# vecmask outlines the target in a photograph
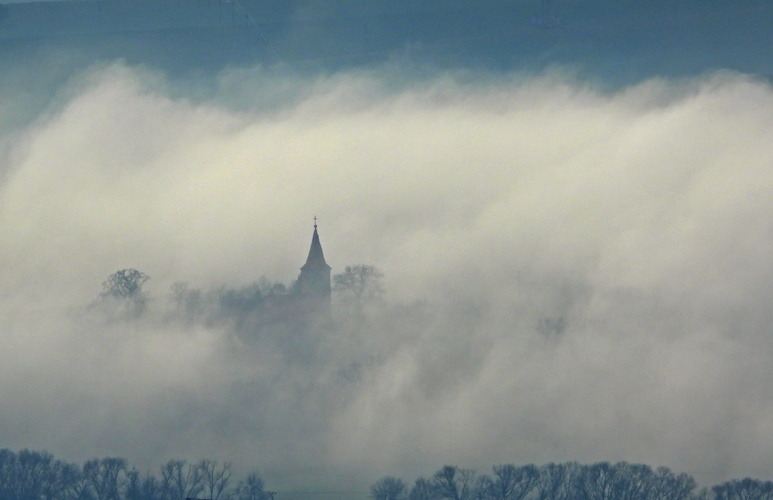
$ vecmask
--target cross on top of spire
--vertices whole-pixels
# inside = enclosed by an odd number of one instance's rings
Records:
[[[314,228],[316,231],[317,227],[317,216],[315,215],[313,219],[314,221]]]

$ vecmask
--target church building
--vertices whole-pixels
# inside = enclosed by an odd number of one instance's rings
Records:
[[[315,216],[314,221],[314,230],[310,248],[306,262],[302,267],[297,282],[296,292],[303,308],[310,314],[320,317],[330,318],[331,312],[331,267],[326,263],[320,241]]]

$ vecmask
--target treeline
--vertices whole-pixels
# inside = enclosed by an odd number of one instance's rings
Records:
[[[648,465],[623,462],[612,464],[605,462],[588,465],[569,462],[557,464],[515,466],[510,464],[493,467],[491,474],[479,474],[472,470],[451,466],[444,466],[429,478],[419,477],[410,488],[402,479],[394,477],[382,477],[370,487],[370,497],[374,500],[773,500],[773,482],[748,478],[729,481],[707,488],[697,489],[696,481],[689,474],[675,473],[664,467],[652,468]]]
[[[262,278],[250,284],[236,287],[223,286],[204,290],[192,287],[186,282],[174,282],[165,297],[152,299],[142,287],[151,278],[144,272],[128,267],[111,274],[102,284],[102,291],[87,309],[92,312],[102,314],[109,320],[134,320],[151,314],[154,318],[211,325],[226,322],[234,323],[238,327],[253,332],[263,326],[280,324],[292,326],[303,318],[298,315],[298,307],[296,282],[287,285]],[[337,300],[339,312],[362,313],[368,306],[378,302],[384,297],[383,274],[375,266],[362,264],[346,267],[344,272],[332,276],[332,290]]]
[[[558,464],[514,466],[510,464],[493,466],[491,474],[480,474],[472,470],[446,465],[430,477],[420,477],[409,487],[402,479],[388,476],[378,480],[370,487],[370,498],[374,500],[773,500],[773,482],[749,478],[727,481],[708,488],[697,489],[696,481],[688,474],[676,473],[665,467],[652,468],[648,465],[623,462],[612,464],[605,462],[589,465],[567,462]],[[170,460],[161,466],[157,473],[139,471],[122,458],[112,457],[91,459],[80,465],[55,459],[49,452],[24,450],[18,452],[0,449],[0,500],[184,500],[188,498],[204,498],[214,500],[272,500],[277,493],[266,490],[263,479],[255,471],[238,481],[234,479],[232,465],[207,459],[192,463],[182,460]]]
[[[109,276],[102,284],[102,291],[90,307],[92,311],[105,313],[112,319],[135,319],[152,311],[169,319],[213,323],[225,318],[241,318],[262,310],[265,303],[288,297],[293,291],[282,284],[270,282],[264,279],[242,287],[221,287],[204,290],[190,287],[187,282],[176,282],[171,286],[167,295],[160,301],[151,299],[142,286],[151,278],[146,273],[129,268],[120,270]]]
[[[267,500],[273,497],[273,493],[265,490],[263,479],[255,471],[239,482],[232,479],[233,471],[230,463],[219,463],[213,460],[202,460],[196,463],[189,463],[184,460],[170,460],[160,467],[158,474],[148,472],[142,473],[129,465],[126,459],[113,457],[89,460],[80,465],[55,459],[49,452],[23,450],[17,453],[3,448],[0,452],[0,499],[5,500],[181,500],[200,497],[215,500]]]

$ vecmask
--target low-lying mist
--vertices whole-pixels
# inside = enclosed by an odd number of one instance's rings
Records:
[[[651,80],[610,93],[560,74],[480,76],[462,72],[416,77],[399,65],[306,78],[256,68],[226,71],[207,95],[182,89],[146,69],[118,63],[91,68],[57,87],[42,112],[3,123],[0,141],[0,338],[1,446],[45,449],[68,461],[116,454],[150,470],[171,458],[211,458],[261,470],[269,485],[368,484],[381,475],[426,475],[446,463],[485,468],[494,463],[623,460],[668,466],[707,481],[768,474],[773,435],[772,277],[773,215],[773,88],[741,74],[722,73],[688,81]],[[385,273],[386,300],[359,315],[338,304],[331,329],[302,333],[276,325],[251,332],[249,324],[201,315],[183,320],[169,313],[170,287],[178,281],[206,293],[277,281],[290,285],[306,259],[314,214],[333,274],[359,262],[375,265]],[[105,277],[128,266],[149,274],[147,310],[132,320],[93,313]],[[11,109],[20,89],[6,87],[2,99]]]

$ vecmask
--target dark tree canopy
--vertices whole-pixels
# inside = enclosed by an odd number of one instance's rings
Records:
[[[573,462],[558,464],[549,464],[539,467],[532,464],[521,466],[506,464],[493,467],[493,476],[479,475],[471,470],[448,465],[441,468],[430,479],[419,477],[408,495],[409,500],[655,500],[773,500],[773,483],[749,480],[727,483],[713,487],[714,497],[706,496],[706,490],[696,492],[696,484],[693,478],[686,474],[675,474],[665,467],[653,469],[647,465],[622,462],[611,464],[607,462],[584,465]],[[383,483],[383,479],[373,485],[372,492]],[[374,499],[389,498],[371,494]]]
[[[406,497],[406,485],[401,479],[388,476],[380,479],[370,487],[370,498],[374,500],[404,500]]]
[[[556,464],[515,466],[509,464],[494,466],[490,476],[447,464],[430,477],[419,477],[409,491],[402,479],[391,476],[382,477],[371,486],[369,497],[373,500],[588,500],[604,498],[619,500],[773,500],[773,482],[749,478],[731,480],[706,489],[697,490],[696,480],[686,474],[673,472],[666,467],[653,468],[645,464],[613,463],[603,462],[585,465],[574,462]],[[183,500],[187,498],[205,498],[213,500],[272,500],[278,493],[266,490],[263,479],[254,471],[237,483],[232,482],[232,465],[227,462],[221,463],[207,459],[191,463],[184,460],[170,460],[160,467],[157,475],[150,471],[142,474],[128,464],[127,460],[120,457],[94,458],[80,465],[57,460],[48,452],[24,450],[17,452],[0,448],[0,500]]]
[[[485,477],[481,482],[485,494],[493,500],[522,500],[534,489],[539,478],[539,472],[536,466],[532,465],[517,467],[511,464],[506,464],[493,467],[494,478]]]
[[[26,450],[17,453],[6,449],[0,449],[0,500],[183,500],[188,497],[203,497],[213,500],[269,500],[273,494],[265,491],[263,481],[255,471],[236,484],[231,481],[232,471],[230,463],[220,464],[216,461],[206,459],[193,464],[183,460],[171,460],[162,466],[158,476],[149,471],[143,474],[130,467],[126,459],[118,457],[96,458],[88,460],[81,465],[58,461],[50,453]]]
[[[86,484],[91,490],[96,500],[121,500],[124,481],[127,469],[127,463],[125,459],[113,457],[100,459],[93,459],[86,462],[83,466],[83,478]]]
[[[242,482],[238,485],[235,491],[236,499],[239,500],[266,500],[270,497],[269,492],[265,491],[265,487],[263,479],[256,473],[252,473]]]
[[[102,296],[116,298],[138,298],[142,296],[142,286],[150,277],[142,272],[132,268],[126,268],[118,271],[109,276],[106,281],[102,283],[103,289]]]
[[[712,488],[715,496],[715,500],[773,500],[773,482],[769,481],[762,481],[750,478],[743,478],[745,479],[733,480],[717,485]]]

